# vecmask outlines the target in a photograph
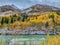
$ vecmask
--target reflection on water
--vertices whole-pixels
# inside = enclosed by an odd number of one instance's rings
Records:
[[[40,45],[41,44],[41,40],[44,40],[46,43],[46,35],[0,35],[0,45]],[[52,34],[51,36],[53,36]]]

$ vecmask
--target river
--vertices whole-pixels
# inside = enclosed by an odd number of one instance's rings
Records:
[[[9,45],[9,43],[10,43],[12,39],[30,39],[28,40],[33,39],[38,40],[45,39],[46,41],[46,35],[0,35],[0,43],[2,40],[3,45]],[[54,35],[51,35],[52,38]]]

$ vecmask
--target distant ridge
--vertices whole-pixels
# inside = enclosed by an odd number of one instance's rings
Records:
[[[20,12],[21,10],[14,5],[12,4],[13,5],[8,5],[0,6],[0,12],[12,11],[16,12]]]
[[[56,11],[60,10],[60,8],[55,7],[47,5],[37,4],[35,5],[34,5],[28,8],[23,10],[23,12],[47,12]]]
[[[1,13],[6,12],[4,13],[8,12],[6,13],[15,12],[47,12],[56,11],[60,10],[60,8],[59,8],[52,6],[39,4],[34,5],[28,8],[22,10],[17,7],[16,6],[12,4],[13,5],[8,5],[0,6],[0,13],[3,12]]]

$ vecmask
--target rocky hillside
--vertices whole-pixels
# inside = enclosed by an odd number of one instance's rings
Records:
[[[5,6],[0,6],[0,12],[12,11],[16,12],[20,12],[22,10],[18,9],[15,5],[3,5]]]
[[[34,13],[34,15],[35,15],[39,14],[36,12],[47,12],[56,11],[60,10],[60,8],[55,7],[47,5],[35,4],[37,5],[34,5],[28,8],[22,10],[18,8],[14,5],[8,5],[0,6],[0,15],[4,15],[2,16],[7,15],[11,15],[15,14],[19,12],[19,13],[22,12],[30,13],[30,12]],[[30,15],[31,15],[32,14],[30,14]]]
[[[23,12],[47,12],[56,11],[60,10],[60,8],[55,7],[47,5],[35,4],[37,5],[34,5],[28,8],[23,10]]]

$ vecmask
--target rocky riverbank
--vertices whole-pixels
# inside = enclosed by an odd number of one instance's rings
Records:
[[[0,29],[0,34],[12,34],[10,35],[15,34],[54,34],[54,32],[54,31],[53,31],[45,30],[47,31],[43,30],[38,30],[34,29],[30,30],[32,29],[28,30],[29,29],[23,30],[9,30],[6,28],[2,29]],[[56,32],[55,32],[56,34],[60,34],[60,32],[58,31]]]

